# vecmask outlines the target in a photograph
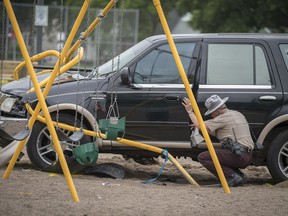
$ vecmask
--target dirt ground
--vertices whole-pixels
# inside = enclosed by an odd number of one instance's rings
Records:
[[[93,175],[77,174],[72,176],[80,201],[79,203],[73,201],[64,175],[44,172],[35,170],[26,156],[16,164],[9,178],[0,180],[0,215],[6,216],[11,215],[19,215],[23,216],[30,215],[72,215],[80,216],[109,215],[155,215],[159,216],[164,215],[250,215],[258,216],[269,215],[287,215],[288,190],[287,181],[274,185],[271,177],[265,167],[249,167],[243,171],[248,177],[248,183],[243,187],[231,188],[231,194],[225,193],[222,187],[203,186],[208,184],[217,183],[217,179],[204,169],[200,164],[189,159],[178,159],[179,162],[190,175],[197,181],[200,186],[195,186],[189,183],[182,174],[172,163],[168,161],[160,177],[154,182],[147,184],[142,183],[147,180],[156,177],[164,161],[161,157],[154,165],[141,165],[130,159],[126,160],[117,155],[99,155],[98,164],[112,162],[122,166],[126,176],[122,179],[115,179],[107,176],[103,177]],[[0,173],[2,177],[7,167],[6,165],[0,168]]]

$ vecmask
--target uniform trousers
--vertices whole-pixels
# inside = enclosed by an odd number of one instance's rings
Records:
[[[245,152],[241,152],[240,156],[233,153],[228,149],[215,149],[215,151],[224,174],[226,178],[237,172],[238,168],[242,168],[241,169],[245,168],[251,164],[252,160],[252,153]],[[200,153],[198,157],[198,161],[207,169],[218,178],[217,172],[211,157],[209,151],[205,151],[205,152]]]

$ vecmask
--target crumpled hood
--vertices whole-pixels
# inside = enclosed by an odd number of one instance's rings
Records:
[[[1,86],[1,91],[4,93],[18,96],[23,97],[23,96],[29,89],[33,87],[32,81],[28,78],[26,77],[21,79],[10,82]],[[59,81],[58,82],[58,77],[55,78],[54,84],[66,82],[76,81],[78,78],[77,72],[69,72],[63,74],[59,77]],[[39,83],[49,77],[51,73],[47,73],[43,74],[37,75],[37,78]],[[80,75],[79,74],[79,79],[83,79],[84,77]],[[29,83],[30,80],[30,85]]]

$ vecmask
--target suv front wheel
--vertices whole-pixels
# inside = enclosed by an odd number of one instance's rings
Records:
[[[288,130],[284,130],[275,137],[268,150],[267,157],[267,166],[271,175],[276,182],[280,182],[285,181],[288,179]]]
[[[31,162],[35,166],[39,169],[45,171],[54,172],[58,172],[60,166],[56,166],[54,171],[54,164],[58,161],[58,157],[48,129],[47,125],[42,123],[43,122],[36,121],[32,130],[30,138],[26,145],[27,149],[27,153]],[[76,146],[80,144],[84,144],[90,142],[89,136],[84,135],[82,139],[78,142],[60,141],[60,144],[66,159],[68,158],[72,160],[73,156],[72,149],[76,147]],[[74,124],[74,116],[64,113],[59,113],[59,122],[67,124],[73,126]],[[69,136],[74,132],[68,131],[63,131]],[[54,121],[55,119],[55,115],[54,113],[50,115]],[[77,125],[79,128],[80,120],[77,120]],[[84,126],[83,124],[83,128],[87,128]]]

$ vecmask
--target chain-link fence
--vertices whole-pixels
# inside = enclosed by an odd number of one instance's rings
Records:
[[[70,7],[55,5],[48,5],[48,26],[36,26],[34,21],[38,19],[35,13],[36,5],[30,4],[24,4],[14,3],[12,6],[18,22],[26,45],[30,55],[31,56],[46,50],[60,50],[63,46],[78,15],[81,7]],[[137,43],[138,37],[139,15],[139,11],[131,9],[121,9],[120,3],[116,9],[112,8],[108,14],[90,35],[88,39],[87,60],[87,67],[93,67],[98,63],[96,57],[99,57],[99,63],[101,64],[112,58],[116,54],[123,51]],[[1,3],[0,30],[1,38],[1,52],[4,60],[9,60],[18,61],[23,59],[12,27],[8,16],[6,10],[3,10],[3,3]],[[81,32],[85,31],[91,23],[95,20],[101,9],[90,7],[83,20],[80,28],[76,35],[74,42],[80,37]],[[40,63],[43,65],[54,65],[56,60],[55,57],[47,57]],[[123,11],[123,22],[121,22],[121,14]]]

